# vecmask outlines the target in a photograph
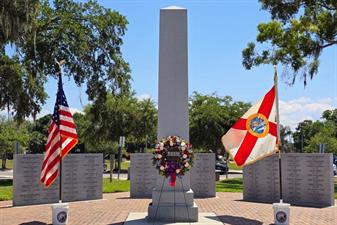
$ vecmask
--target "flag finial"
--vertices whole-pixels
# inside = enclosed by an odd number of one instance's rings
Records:
[[[276,85],[276,83],[278,78],[277,77],[277,65],[275,64],[273,65],[274,69],[274,81]]]
[[[55,61],[58,67],[58,72],[57,70],[56,74],[61,75],[61,67],[65,62],[65,60],[63,59],[59,61],[58,62],[56,58]]]

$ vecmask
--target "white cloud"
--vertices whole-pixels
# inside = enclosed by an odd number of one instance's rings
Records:
[[[72,113],[72,116],[74,113],[78,113],[83,114],[85,113],[81,110],[76,108],[69,108],[71,113]]]
[[[50,114],[52,113],[48,110],[44,109],[39,113],[37,115],[37,119],[38,119],[49,114]]]
[[[280,100],[280,118],[281,124],[285,125],[290,126],[293,131],[297,127],[298,123],[304,120],[318,120],[321,118],[322,112],[326,110],[331,109],[337,108],[336,100],[333,98],[323,98],[315,101],[310,98],[305,97],[301,97],[296,99],[285,101]]]
[[[151,99],[151,95],[147,94],[142,94],[136,97],[138,100]]]
[[[41,112],[37,114],[36,118],[38,119],[45,116],[49,114],[51,114],[53,113],[48,110],[44,109],[43,108]],[[79,113],[83,114],[85,113],[81,110],[77,108],[70,108],[70,112],[73,114],[75,113]],[[7,118],[8,114],[7,115],[7,111],[3,110],[1,111],[0,112],[0,116],[6,118]],[[30,122],[31,121],[34,119],[31,116],[27,118]]]

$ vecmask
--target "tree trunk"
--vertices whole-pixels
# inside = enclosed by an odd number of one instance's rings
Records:
[[[0,45],[0,52],[4,57],[5,53],[5,45],[3,44],[4,45]]]
[[[6,169],[6,154],[4,154],[2,158],[2,169]]]
[[[9,122],[10,118],[10,105],[8,101],[7,106],[7,112],[8,116],[7,114],[8,118],[7,118]]]

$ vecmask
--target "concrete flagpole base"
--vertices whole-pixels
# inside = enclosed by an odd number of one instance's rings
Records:
[[[63,225],[67,224],[68,220],[68,216],[69,204],[67,203],[57,203],[52,205],[52,221],[53,225]]]
[[[274,224],[277,225],[289,225],[290,215],[290,204],[286,203],[283,203],[282,201],[279,203],[273,203],[274,217]]]

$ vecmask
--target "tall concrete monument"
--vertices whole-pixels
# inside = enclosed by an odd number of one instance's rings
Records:
[[[187,32],[187,9],[174,6],[160,9],[160,36],[159,59],[159,86],[158,97],[159,101],[158,110],[158,139],[165,138],[170,135],[177,135],[189,142],[188,111],[188,75]],[[198,209],[194,201],[193,191],[190,187],[190,174],[188,173],[182,178],[177,178],[176,184],[173,188],[169,184],[169,178],[158,175],[156,185],[152,193],[152,202],[149,206],[148,211],[148,218],[157,221],[184,222],[194,222],[198,221]]]

